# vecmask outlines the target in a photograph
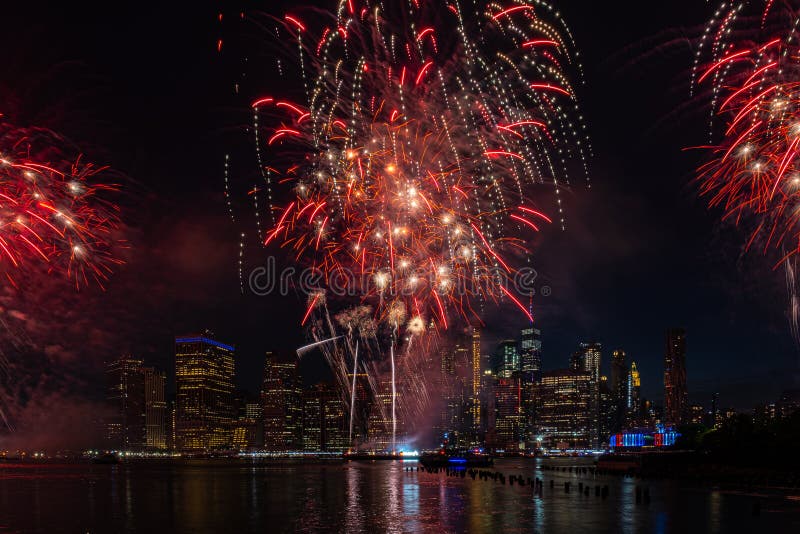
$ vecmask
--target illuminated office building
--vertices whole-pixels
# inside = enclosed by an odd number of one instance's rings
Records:
[[[628,371],[626,361],[626,355],[623,350],[617,349],[612,352],[611,361],[611,370],[610,381],[608,385],[610,391],[611,399],[609,410],[609,431],[612,433],[617,433],[621,431],[625,425],[626,421],[627,405],[627,379]]]
[[[467,418],[470,414],[467,409],[467,405],[471,391],[472,367],[472,358],[473,354],[470,338],[462,337],[454,343],[445,343],[440,352],[440,369],[437,387],[439,395],[439,420],[435,427],[438,439],[442,440],[446,435],[449,446],[463,445],[464,435],[467,429]]]
[[[664,382],[664,416],[666,425],[680,425],[686,422],[688,413],[688,400],[686,368],[686,335],[685,330],[678,328],[667,330],[665,337]]]
[[[526,382],[537,382],[541,379],[542,361],[542,351],[541,330],[531,327],[521,330],[520,353],[520,363],[523,380]]]
[[[599,382],[600,378],[602,347],[600,343],[593,342],[591,343],[580,343],[579,348],[573,355],[571,365],[572,370],[582,372],[587,372],[591,374],[594,381]]]
[[[504,340],[499,345],[496,357],[496,361],[494,367],[495,374],[500,378],[511,378],[512,374],[520,370],[519,354],[516,340]]]
[[[626,425],[630,428],[641,426],[642,413],[642,409],[640,392],[641,384],[640,375],[635,362],[632,362],[627,378],[626,411]]]
[[[234,422],[232,441],[234,449],[239,450],[243,450],[260,448],[263,444],[263,426],[261,422],[262,413],[260,403],[252,400],[245,394],[236,394],[235,409],[236,414]]]
[[[167,409],[165,393],[166,376],[164,372],[160,372],[151,367],[142,368],[144,393],[146,448],[153,450],[162,450],[167,448]]]
[[[536,386],[536,427],[537,439],[545,449],[585,449],[597,447],[597,438],[594,429],[598,427],[592,413],[592,374],[585,372],[565,369],[543,373],[541,383]]]
[[[200,335],[177,337],[175,341],[176,367],[176,413],[175,417],[177,449],[185,451],[205,451],[230,448],[232,444],[232,432],[234,417],[234,347],[212,339],[210,331]]]
[[[481,426],[482,403],[481,402],[481,381],[483,370],[481,352],[481,340],[480,329],[473,326],[470,330],[471,370],[471,397],[470,416],[472,428],[472,438],[473,444],[477,444]]]
[[[144,375],[142,371],[142,361],[128,356],[124,356],[119,359],[106,364],[105,372],[107,387],[107,401],[110,413],[105,426],[107,447],[118,450],[141,450],[147,446],[146,425]]]
[[[271,451],[281,451],[296,450],[302,448],[302,431],[301,392],[296,359],[282,360],[269,352],[266,358],[261,395],[263,412],[264,438],[264,447]]]
[[[526,426],[526,419],[523,407],[523,397],[522,380],[519,372],[508,378],[498,378],[494,383],[494,448],[508,452],[521,450],[525,448],[526,437],[525,432]]]
[[[332,387],[326,384],[319,384],[311,388],[304,390],[302,394],[303,409],[302,414],[302,449],[307,452],[344,452],[348,447],[348,424],[345,412],[345,404]]]

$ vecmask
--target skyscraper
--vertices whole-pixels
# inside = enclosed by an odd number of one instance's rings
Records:
[[[541,357],[542,346],[541,335],[541,330],[531,327],[526,328],[521,331],[520,354],[520,363],[524,381],[529,382],[538,382],[541,377],[542,362]]]
[[[664,408],[665,424],[670,425],[678,425],[683,424],[687,421],[688,395],[686,383],[686,337],[685,330],[679,327],[667,330],[665,338],[664,381],[664,397],[665,401]]]
[[[302,410],[301,414],[302,428],[302,450],[309,452],[319,452],[323,450],[323,423],[324,403],[322,387],[319,385],[312,388],[306,389],[301,393],[302,403]]]
[[[571,368],[576,371],[581,371],[590,373],[595,381],[599,382],[600,376],[602,345],[596,342],[587,343],[585,342],[579,344],[579,349],[573,354]]]
[[[601,344],[597,342],[581,342],[578,349],[573,355],[571,363],[571,369],[576,372],[588,373],[591,378],[589,386],[590,388],[590,398],[589,411],[592,424],[590,432],[590,442],[595,446],[599,443],[599,439],[601,423],[600,419],[600,372],[602,348]]]
[[[471,354],[471,397],[470,416],[472,428],[472,437],[473,443],[477,443],[480,430],[482,405],[481,407],[481,379],[483,370],[481,363],[481,342],[480,329],[476,327],[470,328]]]
[[[200,335],[176,337],[175,342],[176,366],[176,445],[179,450],[192,451],[204,451],[228,448],[232,443],[234,376],[234,347],[212,339],[212,334],[207,331]]]
[[[624,398],[623,394],[627,378],[626,359],[625,351],[618,349],[612,352],[611,364],[610,389]]]
[[[342,452],[348,448],[347,435],[348,431],[344,403],[333,387],[328,384],[321,383],[302,391],[303,408],[302,413],[302,449],[309,452]]]
[[[471,337],[464,337],[453,343],[448,343],[443,346],[440,352],[441,357],[438,390],[440,394],[440,414],[437,431],[441,439],[445,434],[450,445],[460,445],[466,430],[466,421],[468,413],[466,408],[471,392],[473,358],[472,342]]]
[[[541,383],[537,385],[536,400],[536,413],[537,433],[544,448],[575,449],[597,448],[596,435],[597,422],[593,420],[592,408],[592,374],[585,372],[565,369],[543,373]]]
[[[293,359],[282,360],[271,353],[267,353],[265,364],[261,395],[262,399],[264,434],[264,445],[267,450],[276,451],[284,451],[298,449],[302,446],[301,394],[299,380],[297,372],[297,362]]]
[[[392,410],[392,383],[390,379],[383,379],[378,381],[377,385],[377,389],[374,394],[374,401],[371,405],[368,421],[367,434],[367,440],[373,450],[388,451],[392,450],[393,427]],[[397,440],[395,444],[400,443],[401,429],[402,422],[399,418],[396,436]]]
[[[144,395],[145,411],[146,445],[148,449],[157,450],[167,449],[166,419],[167,421],[165,392],[166,376],[164,372],[160,372],[151,367],[143,367],[142,371],[144,376]]]
[[[516,340],[503,340],[499,345],[495,365],[495,372],[499,378],[511,378],[512,374],[520,370],[519,361],[519,356],[517,344]]]
[[[624,428],[627,409],[627,380],[628,370],[626,364],[626,355],[623,350],[617,349],[612,352],[611,363],[611,374],[609,387],[611,396],[609,422],[609,431],[612,433],[618,433]]]
[[[495,447],[509,452],[519,450],[521,445],[524,447],[526,422],[523,407],[523,396],[520,372],[516,372],[510,378],[500,378],[494,382],[495,432]]]
[[[111,414],[106,424],[106,432],[107,444],[110,448],[121,450],[139,450],[146,447],[145,396],[144,376],[141,371],[143,361],[127,356],[123,356],[117,360],[106,364],[107,400]]]
[[[642,410],[640,391],[641,384],[640,375],[635,362],[631,362],[631,367],[628,373],[627,380],[626,411],[626,424],[630,427],[635,427],[640,425]]]

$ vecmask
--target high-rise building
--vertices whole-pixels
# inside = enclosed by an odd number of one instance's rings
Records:
[[[109,405],[110,416],[106,423],[107,447],[119,450],[140,450],[145,448],[147,444],[146,436],[145,395],[144,376],[142,372],[142,361],[128,356],[123,356],[117,360],[107,363],[105,371],[107,386],[107,401]]]
[[[526,424],[525,415],[523,407],[523,395],[521,374],[517,371],[511,378],[498,378],[494,384],[494,405],[495,413],[494,430],[494,445],[496,449],[501,449],[508,452],[524,449],[526,438],[525,434]]]
[[[398,444],[403,429],[398,419],[398,427],[394,428],[394,421],[392,417],[392,405],[393,391],[391,379],[383,379],[378,382],[374,397],[374,401],[371,405],[368,422],[367,435],[367,440],[372,450],[391,451],[393,446],[393,432],[395,441],[394,445]]]
[[[322,446],[323,451],[330,452],[345,452],[350,446],[348,434],[349,430],[349,421],[345,403],[332,387],[328,387],[323,399]]]
[[[586,343],[580,343],[579,348],[573,355],[571,365],[572,370],[586,372],[590,373],[595,381],[599,382],[600,376],[602,345],[596,342]]]
[[[263,425],[261,425],[262,413],[260,403],[256,401],[248,395],[240,392],[235,397],[235,416],[233,426],[233,432],[232,443],[234,448],[238,450],[243,450],[260,448],[263,444]]]
[[[322,383],[302,391],[303,408],[302,415],[302,447],[305,452],[342,452],[348,448],[347,427],[347,420],[345,414],[345,406],[341,398],[330,385]]]
[[[631,362],[631,367],[628,373],[627,379],[626,410],[626,425],[630,428],[634,428],[641,425],[642,406],[640,393],[641,385],[640,374],[635,362]]]
[[[541,331],[531,326],[521,330],[520,353],[520,363],[523,380],[527,382],[537,382],[541,379],[542,363],[542,350]]]
[[[627,378],[626,355],[624,351],[620,349],[612,351],[611,365],[610,388],[613,392],[620,392],[619,395],[624,398],[623,392],[625,390]]]
[[[450,446],[464,445],[465,435],[467,428],[467,405],[471,391],[471,386],[468,382],[472,377],[472,359],[473,353],[470,338],[462,338],[453,343],[448,343],[443,346],[440,352],[440,370],[438,384],[440,415],[437,427],[438,439],[446,439]]]
[[[319,452],[323,450],[323,433],[324,393],[320,385],[316,387],[303,390],[302,395],[302,409],[301,413],[302,427],[302,449],[307,452]]]
[[[719,411],[719,393],[716,392],[712,394],[711,407],[706,422],[709,428],[717,428],[720,422]]]
[[[686,368],[686,334],[684,329],[677,328],[667,330],[665,338],[664,381],[664,416],[666,425],[680,425],[686,422],[688,409],[688,400]]]
[[[519,361],[519,354],[516,340],[503,340],[499,345],[494,368],[495,374],[501,378],[511,378],[512,374],[520,370]]]
[[[599,406],[598,421],[599,425],[598,444],[608,443],[609,436],[617,430],[611,430],[615,427],[617,414],[615,407],[616,400],[612,390],[607,376],[603,375],[600,377],[599,390]]]
[[[166,426],[167,420],[167,408],[165,394],[166,374],[151,367],[143,367],[142,371],[144,376],[144,389],[146,440],[147,448],[153,450],[163,450],[167,448],[167,430]]]
[[[471,397],[470,414],[472,435],[471,437],[473,444],[478,444],[481,422],[482,405],[481,402],[481,379],[483,370],[481,354],[481,342],[480,329],[476,327],[472,327],[469,331],[470,332],[471,366],[471,387],[470,391]]]
[[[166,446],[168,450],[176,450],[177,446],[176,429],[176,410],[174,401],[168,401],[166,409]]]
[[[296,450],[302,447],[302,428],[301,393],[296,360],[282,360],[269,352],[266,357],[261,395],[263,411],[264,439],[264,445],[267,450],[276,451]]]
[[[354,446],[363,441],[367,434],[367,429],[369,417],[372,406],[372,399],[370,394],[369,377],[367,373],[362,371],[354,376],[351,372],[347,374],[347,384],[350,389],[349,393],[353,402],[352,406],[349,407],[349,412],[345,413],[348,426],[347,433],[348,447]]]
[[[234,414],[234,347],[214,340],[211,333],[207,331],[200,335],[175,337],[176,371],[176,446],[179,450],[190,451],[205,451],[232,447],[232,433]]]
[[[541,383],[537,385],[536,400],[536,425],[537,439],[543,448],[574,449],[597,448],[595,429],[599,425],[593,420],[592,405],[592,374],[585,372],[565,369],[543,373]]]
[[[609,431],[614,434],[620,433],[625,425],[625,421],[627,409],[627,379],[628,371],[626,361],[626,355],[623,350],[617,349],[612,352],[611,363],[611,372],[609,388],[612,400],[610,405],[609,422]]]
[[[582,372],[589,373],[591,377],[590,388],[590,417],[595,424],[592,428],[591,432],[590,441],[595,444],[599,443],[599,436],[601,432],[600,403],[600,372],[602,348],[601,344],[597,342],[584,342],[579,345],[578,350],[573,354],[571,362],[571,369],[576,372]]]

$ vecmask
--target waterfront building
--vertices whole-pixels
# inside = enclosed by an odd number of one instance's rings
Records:
[[[585,449],[597,447],[596,434],[593,429],[598,427],[592,413],[592,377],[591,373],[569,369],[543,372],[541,382],[536,389],[536,425],[537,439],[545,449]]]
[[[337,394],[333,387],[328,386],[325,391],[322,405],[323,409],[322,414],[322,450],[326,452],[344,452],[349,449],[350,445],[348,436],[349,430],[349,423],[347,410],[347,406],[339,394]]]
[[[480,329],[476,327],[469,328],[470,338],[471,371],[470,390],[471,401],[470,408],[471,438],[473,444],[478,444],[481,427],[481,416],[482,412],[481,393],[481,381],[483,369],[481,351],[481,338]]]
[[[440,350],[440,364],[437,388],[439,395],[439,421],[435,424],[437,432],[437,440],[442,441],[445,437],[450,446],[465,446],[469,444],[472,424],[470,420],[472,412],[470,406],[472,390],[473,361],[474,353],[471,336],[464,336],[451,343],[445,343]]]
[[[302,409],[301,413],[302,427],[302,450],[309,452],[319,452],[323,450],[323,405],[324,403],[322,387],[320,385],[302,391]]]
[[[256,402],[243,392],[236,395],[235,404],[235,418],[233,426],[232,444],[234,449],[239,450],[257,449],[263,447],[263,425],[261,424],[262,414],[260,403]]]
[[[301,392],[296,360],[290,358],[282,359],[271,353],[266,354],[261,394],[264,443],[265,449],[271,451],[283,451],[296,450],[302,448],[302,403]]]
[[[587,373],[591,376],[590,389],[590,416],[593,423],[590,440],[591,443],[599,443],[599,437],[601,433],[601,426],[600,407],[601,403],[600,394],[600,372],[602,349],[602,345],[597,342],[581,342],[578,349],[573,355],[570,368],[574,371]]]
[[[401,443],[402,425],[399,415],[396,410],[397,425],[395,429],[392,414],[392,406],[393,392],[391,379],[383,379],[378,382],[377,387],[371,407],[368,420],[367,437],[369,449],[380,451],[392,451],[393,447]],[[397,384],[394,391],[400,391]],[[395,441],[393,445],[393,433]]]
[[[493,448],[507,452],[524,450],[526,438],[525,432],[526,426],[526,419],[523,407],[522,375],[518,372],[507,378],[500,377],[494,383],[494,408],[495,412],[494,423],[494,437]]]
[[[207,331],[199,335],[181,336],[175,338],[176,384],[176,411],[175,415],[176,437],[176,449],[184,451],[206,451],[231,448],[232,444],[232,431],[234,416],[234,347],[213,339],[213,334]]]
[[[163,450],[167,448],[167,408],[165,394],[166,374],[151,367],[142,367],[143,379],[145,414],[145,425],[146,447],[151,450]]]
[[[616,409],[615,405],[616,399],[614,395],[607,376],[601,375],[598,389],[599,393],[598,424],[599,424],[598,433],[598,443],[603,444],[607,443],[610,435],[615,432],[614,428],[616,420]]]
[[[680,425],[686,422],[688,409],[688,398],[686,368],[686,334],[684,329],[680,328],[668,329],[665,336],[664,381],[664,395],[665,423],[672,426]]]
[[[142,361],[126,355],[114,361],[107,363],[105,368],[106,382],[106,397],[109,410],[109,415],[105,425],[106,443],[109,448],[120,450],[140,450],[147,447],[144,374],[142,372]]]

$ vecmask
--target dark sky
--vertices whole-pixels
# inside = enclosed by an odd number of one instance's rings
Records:
[[[231,91],[240,70],[238,51],[216,52],[216,40],[242,28],[217,23],[218,5],[211,3],[111,3],[100,9],[71,3],[45,9],[33,3],[17,2],[4,8],[1,42],[5,65],[0,74],[0,85],[19,98],[12,103],[18,119],[52,127],[77,141],[94,159],[112,164],[132,178],[126,202],[134,245],[106,293],[91,290],[67,299],[71,316],[84,318],[70,328],[58,309],[39,310],[65,355],[51,365],[85,377],[85,394],[97,396],[101,383],[93,380],[103,360],[129,350],[161,368],[172,368],[172,336],[210,327],[220,340],[236,344],[240,384],[248,390],[257,389],[265,350],[291,351],[305,340],[298,325],[303,311],[299,297],[261,297],[239,294],[237,271],[237,228],[228,221],[223,194],[223,156],[232,153],[234,179],[253,173],[255,163],[239,128],[249,120],[249,96],[291,90],[270,71],[269,49],[257,39],[239,41],[254,46],[249,62],[264,62],[263,81],[247,79],[238,98]],[[699,34],[711,8],[696,0],[603,3],[570,0],[558,2],[580,48],[587,82],[579,94],[596,153],[591,165],[591,191],[577,178],[566,197],[567,231],[548,230],[533,259],[543,283],[552,286],[552,296],[538,298],[535,311],[544,339],[545,367],[564,367],[577,342],[596,338],[609,348],[622,348],[640,365],[645,397],[661,399],[663,331],[673,325],[688,329],[688,369],[691,398],[705,403],[713,390],[720,391],[723,403],[747,409],[760,399],[774,399],[783,388],[798,385],[798,354],[787,329],[782,271],[772,271],[773,257],[740,255],[741,231],[720,225],[696,198],[691,180],[699,155],[681,150],[706,141],[706,109],[688,103],[688,70],[692,63],[692,37]],[[496,339],[512,334],[524,323],[512,308],[487,309]],[[304,362],[312,375],[319,374],[319,362]],[[270,1],[268,9],[280,16],[285,10]],[[227,21],[240,10],[225,8]]]

